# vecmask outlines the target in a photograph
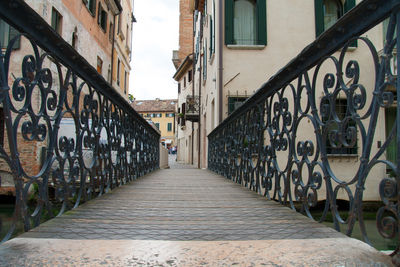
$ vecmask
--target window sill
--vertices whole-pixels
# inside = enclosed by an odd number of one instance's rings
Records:
[[[355,158],[359,156],[358,154],[327,154],[327,157],[336,158],[342,157]]]
[[[265,45],[227,45],[227,48],[231,49],[250,50],[261,50],[265,48],[267,46]]]

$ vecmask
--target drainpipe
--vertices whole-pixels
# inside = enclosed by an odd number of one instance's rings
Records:
[[[110,83],[112,87],[113,85],[113,75],[114,61],[113,63],[114,59],[114,52],[115,36],[115,26],[116,18],[117,14],[113,16],[113,30],[112,43],[111,60],[111,72]]]
[[[192,71],[193,75],[192,82],[192,96],[194,96],[195,88],[195,81],[196,65],[196,61],[195,44],[195,35],[193,35],[192,49],[193,55]],[[193,164],[193,145],[194,138],[193,134],[194,132],[193,125],[193,121],[192,124],[192,138],[191,159],[191,164]],[[194,28],[196,23],[193,18]],[[195,11],[194,9],[193,17],[194,18]]]
[[[221,123],[223,118],[223,0],[219,0],[219,9],[218,14],[219,18],[219,22],[218,31],[219,29],[218,40],[219,44],[218,45],[219,50],[218,61],[218,92],[219,100],[218,98],[219,108],[219,123]]]
[[[200,147],[201,147],[200,143],[201,139],[200,140],[201,134],[201,120],[200,122],[201,115],[200,117],[201,111],[201,93],[202,81],[201,77],[202,69],[202,61],[200,57],[199,76],[199,109],[198,128],[198,167],[200,170]],[[202,46],[203,30],[203,13],[202,16],[200,20],[200,25],[201,29],[199,33],[200,33],[200,39],[199,48],[200,50]],[[205,55],[204,50],[203,52],[203,58]]]

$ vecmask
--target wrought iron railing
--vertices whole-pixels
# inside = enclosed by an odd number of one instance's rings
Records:
[[[199,119],[200,111],[199,113],[200,108],[199,101],[199,96],[197,95],[188,95],[186,98],[186,106],[185,119],[190,121],[197,122]]]
[[[321,222],[331,215],[335,229],[345,228],[347,235],[351,235],[355,225],[360,228],[364,241],[369,242],[364,218],[365,202],[379,200],[380,206],[375,210],[377,229],[384,238],[393,239],[397,248],[392,255],[398,258],[400,213],[399,207],[400,171],[399,167],[400,137],[400,114],[397,98],[400,88],[400,82],[393,70],[393,62],[399,62],[399,57],[393,50],[400,45],[400,1],[365,0],[351,10],[268,81],[250,98],[209,134],[208,159],[208,168],[267,197],[304,212],[313,219],[311,209],[320,203],[324,203]],[[390,17],[385,39],[380,45],[384,45],[382,56],[378,56],[378,49],[368,38],[360,36],[376,26],[370,35],[381,33],[380,23]],[[348,203],[347,211],[341,211],[343,203]],[[350,48],[356,39],[358,48]],[[388,123],[390,115],[393,120]]]
[[[159,135],[101,75],[80,55],[67,43],[36,13],[22,0],[0,1],[0,18],[22,33],[10,41],[6,50],[0,54],[0,103],[3,116],[0,117],[3,126],[0,130],[4,137],[4,143],[0,147],[0,168],[3,184],[6,177],[10,177],[16,196],[13,218],[11,222],[0,224],[3,235],[0,240],[4,241],[10,238],[21,221],[25,231],[37,226],[45,217],[50,218],[95,197],[99,196],[118,186],[122,185],[156,169],[159,167]],[[13,44],[22,38],[19,50],[13,50]],[[39,158],[41,163],[38,168],[34,164]]]

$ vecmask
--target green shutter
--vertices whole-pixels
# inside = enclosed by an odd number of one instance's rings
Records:
[[[315,6],[315,18],[316,34],[316,38],[324,32],[324,19],[323,4],[323,0],[314,0]]]
[[[225,0],[225,45],[234,44],[234,31],[233,27],[234,23],[233,24],[234,14],[234,1],[232,0]]]
[[[101,14],[102,16],[101,11],[101,3],[99,3],[98,8],[97,17],[97,21],[98,25],[101,25]]]
[[[213,36],[213,23],[212,16],[210,16],[210,26],[209,24],[210,32],[210,49],[209,47],[210,52],[209,57],[210,55],[210,59],[213,53],[213,41],[214,43]]]
[[[204,44],[203,53],[204,53],[203,58],[203,80],[206,80],[207,78],[207,39],[204,40]]]
[[[344,6],[344,13],[346,13],[354,7],[355,7],[356,3],[355,5],[355,0],[346,0]],[[358,45],[358,43],[356,39],[355,41],[353,41],[350,45],[350,47],[357,47]]]
[[[230,115],[234,110],[234,102],[235,102],[233,97],[228,97],[228,115]]]
[[[168,123],[167,126],[167,131],[172,131],[172,123]]]
[[[266,7],[266,0],[258,0],[257,3],[257,44],[260,45],[266,45],[267,43],[267,26]]]
[[[344,6],[344,13],[346,13],[354,7],[355,7],[355,0],[346,0]]]
[[[8,40],[6,40],[7,36],[6,37],[6,33],[8,30],[8,24],[7,24],[2,20],[0,18],[0,38],[1,48],[7,48],[8,42]]]
[[[19,49],[20,47],[20,42],[21,38],[18,31],[12,27],[10,25],[9,30],[9,42],[13,40],[12,39],[16,37],[17,36],[18,36],[12,48],[13,49]]]

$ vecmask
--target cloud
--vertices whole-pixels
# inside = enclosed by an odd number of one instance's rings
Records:
[[[138,23],[133,24],[132,56],[130,80],[130,86],[129,91],[136,99],[177,98],[177,83],[172,79],[175,69],[172,63],[172,51],[178,49],[179,17],[179,1],[173,0],[146,0],[144,1],[135,1],[135,8],[134,13]]]

